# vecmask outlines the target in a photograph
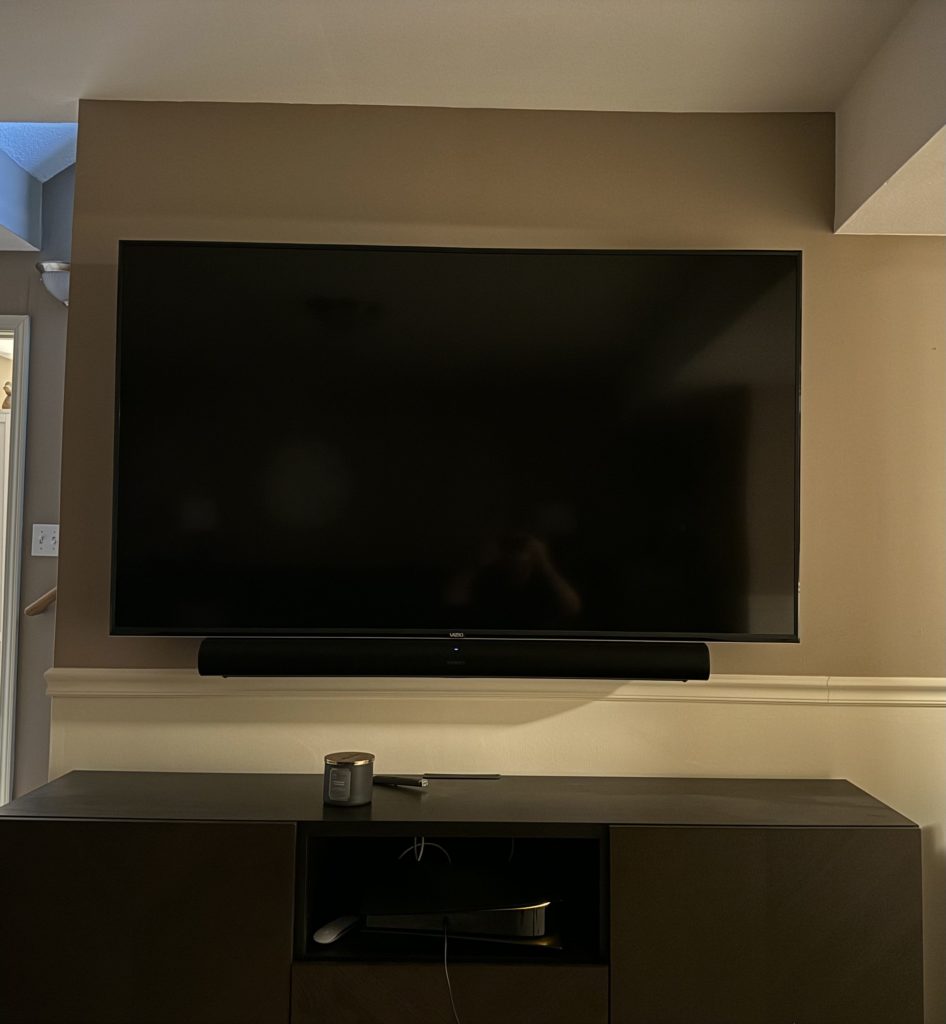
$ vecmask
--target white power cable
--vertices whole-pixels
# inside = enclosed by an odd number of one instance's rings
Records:
[[[443,961],[445,976],[450,1003],[451,1008],[455,1024],[461,1024],[454,999],[448,965],[448,947],[447,924],[447,919],[444,917],[444,932]]]
[[[420,862],[427,847],[438,850],[443,854],[448,863],[452,863],[452,858],[448,851],[440,844],[433,842],[428,843],[424,837],[414,837],[412,845],[408,847],[399,854],[398,861],[408,854],[413,853],[416,863]]]

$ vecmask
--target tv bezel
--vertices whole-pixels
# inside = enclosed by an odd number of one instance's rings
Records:
[[[454,639],[519,638],[537,640],[705,641],[733,643],[800,643],[799,622],[801,431],[801,355],[803,251],[796,249],[658,249],[485,247],[220,241],[153,239],[122,239],[118,241],[117,283],[110,560],[109,636],[215,637],[256,637],[425,638]],[[533,629],[469,629],[458,622],[455,629],[393,628],[368,630],[363,627],[300,628],[127,626],[116,623],[119,456],[121,410],[122,300],[122,260],[124,251],[138,246],[180,248],[258,249],[344,251],[419,252],[580,256],[585,255],[778,256],[795,258],[795,339],[794,343],[795,409],[793,492],[793,630],[789,633],[664,632]]]

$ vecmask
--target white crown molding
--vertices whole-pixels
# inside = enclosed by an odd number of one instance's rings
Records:
[[[419,699],[610,701],[654,701],[789,704],[868,704],[926,706],[946,706],[946,679],[939,678],[713,675],[710,680],[686,682],[531,679],[413,678],[363,677],[341,678],[303,677],[254,678],[242,677],[202,677],[191,669],[105,669],[61,667],[46,672],[47,694],[54,699],[86,698],[216,698]]]
[[[829,703],[834,704],[888,705],[895,706],[946,706],[946,679],[938,677],[829,677],[828,685]]]

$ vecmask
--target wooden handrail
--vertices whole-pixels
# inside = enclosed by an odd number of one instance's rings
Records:
[[[57,588],[54,587],[27,606],[24,610],[25,616],[34,616],[43,612],[57,600]]]

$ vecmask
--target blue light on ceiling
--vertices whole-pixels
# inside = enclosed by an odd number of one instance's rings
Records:
[[[76,152],[77,124],[73,123],[0,122],[0,148],[16,163],[40,182],[44,182],[75,162]]]

